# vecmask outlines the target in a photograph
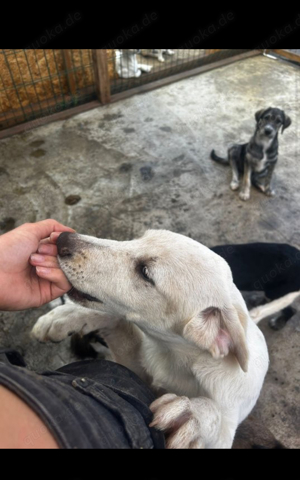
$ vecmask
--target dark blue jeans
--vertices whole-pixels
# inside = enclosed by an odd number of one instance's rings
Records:
[[[47,426],[61,448],[79,449],[88,448],[117,449],[160,449],[165,448],[164,437],[162,433],[148,426],[152,419],[152,414],[149,408],[150,403],[155,399],[154,395],[144,383],[132,372],[119,364],[104,360],[88,360],[76,362],[65,366],[55,371],[46,371],[40,374],[30,371],[19,362],[12,360],[14,365],[10,362],[11,357],[2,351],[0,358],[0,383],[23,399],[40,417]],[[33,432],[26,439],[27,446],[33,446],[38,437],[38,432]]]

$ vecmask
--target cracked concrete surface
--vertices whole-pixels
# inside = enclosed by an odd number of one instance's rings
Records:
[[[300,248],[300,193],[299,162],[300,129],[298,111],[300,87],[300,69],[294,65],[260,56],[238,62],[111,105],[101,107],[66,120],[53,123],[0,141],[0,234],[25,222],[31,222],[51,217],[74,228],[81,233],[119,240],[131,239],[141,234],[148,228],[163,228],[187,235],[209,246],[224,243],[240,243],[256,241],[286,242]],[[281,442],[291,448],[300,448],[299,376],[300,313],[296,314],[282,331],[272,331],[266,319],[260,325],[266,337],[270,353],[270,368],[255,413]],[[208,159],[210,151],[214,147],[219,154],[224,154],[229,144],[248,141],[254,129],[254,112],[268,106],[283,108],[292,119],[292,124],[279,139],[279,161],[275,171],[276,198],[269,198],[253,189],[251,201],[244,203],[238,199],[238,193],[229,190],[230,171]],[[25,357],[29,368],[40,371],[61,366],[74,360],[69,349],[69,338],[58,345],[40,345],[30,337],[30,331],[37,318],[50,308],[46,306],[23,312],[0,312],[0,346],[17,348]],[[299,310],[299,300],[294,306]]]

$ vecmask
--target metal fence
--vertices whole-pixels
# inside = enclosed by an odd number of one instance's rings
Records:
[[[72,49],[29,49],[25,50],[1,49],[0,54],[0,137],[12,133],[44,123],[52,119],[63,118],[95,106],[100,103],[107,103],[140,91],[158,86],[199,71],[215,67],[257,52],[252,49],[177,49],[173,50],[145,49],[110,50]],[[19,129],[11,128],[19,125]]]
[[[164,50],[154,49],[140,49],[134,50],[126,50],[116,51],[113,58],[109,58],[110,71],[114,72],[111,82],[111,95],[121,92],[152,82],[206,65],[215,63],[242,53],[250,51],[250,49],[177,49],[172,50],[168,49]],[[114,61],[114,67],[111,66]]]
[[[91,50],[63,50],[55,49],[51,50],[31,49],[29,50],[0,50],[0,129],[2,129],[61,111],[89,101],[96,97]]]

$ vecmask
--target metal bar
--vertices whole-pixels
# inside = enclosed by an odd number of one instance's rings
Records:
[[[0,79],[3,86],[4,87],[3,90],[0,90],[0,95],[2,91],[4,96],[5,94],[5,99],[7,100],[10,106],[12,105],[9,97],[7,94],[7,88],[5,87],[5,83],[1,74],[1,71],[0,74]],[[2,118],[2,120],[0,120],[4,122],[4,125],[9,125],[9,120],[10,120],[7,116],[6,112],[2,112],[1,114]],[[5,55],[5,53],[3,49],[1,53],[3,55]],[[1,102],[0,104],[0,110],[1,108]],[[0,127],[1,129],[1,125],[0,123]],[[16,120],[15,116],[14,119]],[[3,117],[4,115],[4,119]],[[1,112],[1,109],[0,111]]]
[[[45,79],[48,78],[50,79],[50,84],[53,94],[53,96],[56,100],[57,98],[57,96],[54,89],[53,84],[51,76],[51,73],[49,66],[46,50],[44,49],[43,48],[43,53],[45,60],[45,64],[47,68],[49,77],[45,77]],[[52,76],[54,78],[58,75],[54,75],[56,76]]]
[[[38,50],[34,49],[33,50],[33,51],[36,63],[38,68],[40,79],[40,81],[42,85],[44,90],[46,91],[46,89],[43,76],[42,75],[42,74],[39,63],[36,51]]]
[[[20,83],[17,87],[14,81],[14,85],[17,95],[18,95],[18,99],[19,101],[19,96],[18,87],[22,85],[23,85],[27,98],[28,102],[28,107],[31,108],[30,99],[30,95],[29,97],[28,91],[26,87],[27,85],[27,87],[31,85],[29,81],[27,84],[25,83],[22,71],[20,67],[20,64],[16,54],[16,50],[13,50],[14,56],[15,56],[16,64],[18,67],[19,72],[21,81],[23,83]],[[25,49],[23,49],[20,51],[24,54]],[[25,108],[24,106],[24,110],[25,112]],[[25,119],[26,121],[26,116]]]
[[[77,93],[79,90],[79,86],[78,71],[82,70],[83,69],[79,66],[80,67],[76,67],[74,57],[74,50],[72,49],[70,50],[71,58],[71,62],[74,73],[75,86],[76,90],[75,94],[73,96],[73,103],[76,107],[77,99]],[[75,73],[76,71],[76,75]]]
[[[87,76],[85,66],[87,65],[84,65],[83,57],[82,53],[82,49],[79,49],[80,60],[81,62],[82,75],[84,87],[88,86]]]
[[[7,68],[9,72],[14,89],[14,90],[16,93],[20,107],[21,108],[24,115],[24,119],[26,120],[26,115],[25,115],[23,106],[22,101],[20,97],[19,92],[12,73],[10,65],[7,58],[7,56],[4,52],[4,58]],[[20,72],[20,69],[17,61],[16,61],[19,70]],[[23,78],[21,74],[20,75],[21,79]],[[25,87],[25,92],[27,93],[26,89]],[[14,54],[15,56],[15,52],[13,52]]]
[[[40,100],[34,79],[32,74],[32,70],[28,60],[27,53],[25,49],[24,48],[24,53],[26,60],[27,65],[30,76],[32,81],[32,85],[34,89],[37,100],[40,106]],[[40,108],[40,112],[42,112],[41,107]]]
[[[65,106],[65,99],[64,86],[62,82],[62,76],[63,78],[66,74],[65,70],[59,70],[59,66],[57,61],[56,52],[57,49],[53,49],[53,54],[54,62],[58,78],[61,94],[63,98],[63,103]],[[59,50],[59,52],[63,60],[63,56],[61,50]]]
[[[270,52],[273,52],[290,60],[300,63],[300,55],[298,55],[285,49],[271,49]]]
[[[106,49],[92,49],[93,61],[94,73],[96,86],[96,90],[99,101],[103,104],[106,104],[110,102],[110,84],[108,71],[107,54]]]

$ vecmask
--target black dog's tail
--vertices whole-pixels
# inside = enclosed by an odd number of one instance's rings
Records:
[[[212,150],[210,155],[211,159],[217,162],[222,164],[223,165],[229,165],[229,161],[228,159],[217,156],[214,150]]]

